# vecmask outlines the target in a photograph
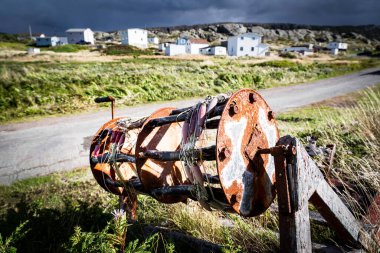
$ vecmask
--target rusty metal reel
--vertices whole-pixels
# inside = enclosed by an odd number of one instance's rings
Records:
[[[221,184],[226,197],[230,204],[236,212],[243,216],[255,216],[264,212],[274,200],[276,194],[274,185],[275,181],[275,173],[274,160],[272,156],[265,154],[257,154],[257,150],[261,148],[267,148],[275,146],[279,136],[278,130],[273,113],[263,98],[256,92],[250,89],[243,89],[233,94],[228,101],[222,114],[218,128],[216,144],[217,144],[217,168]]]
[[[139,153],[149,150],[166,151],[179,151],[182,138],[182,128],[183,122],[177,122],[153,128],[146,124],[151,120],[157,118],[169,116],[174,108],[161,108],[152,114],[145,122],[138,136],[136,146],[136,165],[138,174],[141,182],[145,190],[149,191],[158,188],[178,185],[189,184],[190,182],[187,178],[183,167],[181,161],[162,161],[140,157]],[[173,203],[187,200],[186,197],[180,196],[161,196],[155,198],[158,200],[165,203]]]
[[[126,117],[121,117],[109,121],[102,126],[95,135],[92,141],[90,148],[90,166],[94,177],[100,186],[105,189],[105,190],[117,195],[122,195],[123,191],[123,187],[118,187],[111,185],[107,182],[107,178],[111,179],[114,181],[124,180],[126,181],[136,176],[136,168],[134,163],[124,162],[119,164],[119,170],[121,174],[122,178],[119,178],[114,168],[108,163],[100,161],[101,162],[95,163],[91,162],[91,156],[93,156],[96,145],[100,145],[100,154],[107,154],[110,150],[111,143],[110,140],[110,135],[103,136],[101,140],[102,133],[108,129],[116,129],[118,119],[119,120],[126,119]],[[135,151],[134,144],[136,140],[138,135],[139,129],[133,129],[128,131],[125,141],[121,149],[121,153],[133,156],[135,155]]]

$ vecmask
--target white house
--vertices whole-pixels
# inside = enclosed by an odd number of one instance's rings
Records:
[[[136,28],[132,29],[129,29],[121,31],[120,30],[121,42],[124,45],[129,45],[141,48],[147,48],[148,46],[148,31],[143,29]]]
[[[186,43],[186,53],[189,54],[200,54],[200,49],[203,48],[208,47],[209,45],[208,41],[203,39],[194,39],[190,38],[192,39],[188,39]]]
[[[268,51],[268,46],[265,44],[261,43],[261,40],[262,36],[255,33],[245,33],[247,34],[236,35],[238,36],[233,36],[228,38],[228,55],[233,56],[265,56]]]
[[[210,47],[201,48],[200,50],[200,53],[204,55],[218,55],[220,56],[227,55],[227,51],[225,47],[219,46],[212,46]]]
[[[303,55],[312,55],[314,52],[313,48],[313,44],[309,44],[305,45],[293,46],[282,49],[282,53],[292,52],[296,52]]]
[[[187,54],[186,49],[186,45],[169,44],[165,49],[165,55],[168,56],[183,55]]]
[[[158,47],[159,51],[165,51],[166,47],[170,46],[169,45],[169,43],[167,42],[163,43],[160,43]]]
[[[158,45],[159,44],[159,40],[158,37],[154,36],[155,37],[148,37],[148,42],[149,44],[153,44]]]
[[[177,45],[185,45],[186,47],[186,53],[189,54],[200,54],[200,49],[203,48],[208,47],[209,45],[208,41],[203,39],[197,39],[185,37],[180,37],[182,38],[178,38],[176,42]]]
[[[68,41],[66,37],[55,37],[57,36],[49,37],[41,36],[36,38],[36,46],[41,47],[47,47],[51,46],[53,47],[59,45],[63,45],[68,44]]]
[[[66,30],[68,41],[69,44],[94,44],[95,40],[93,31],[89,28],[74,28]]]
[[[330,42],[327,46],[328,49],[334,49],[343,50],[347,50],[348,46],[348,44],[347,43],[337,42]]]

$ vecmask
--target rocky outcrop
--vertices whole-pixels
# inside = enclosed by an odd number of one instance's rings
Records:
[[[188,26],[166,27],[152,28],[148,30],[164,40],[170,37],[183,36],[206,39],[211,42],[218,42],[226,40],[229,36],[233,36],[248,32],[252,32],[260,34],[264,36],[264,40],[272,42],[297,43],[327,43],[333,41],[352,40],[369,44],[378,44],[380,37],[380,26],[346,26],[338,27],[306,26],[287,24],[263,24],[259,25],[255,24],[239,23],[222,23],[218,24],[211,24]]]
[[[302,43],[327,43],[333,41],[343,41],[358,42],[374,46],[379,45],[380,37],[380,26],[344,26],[340,27],[318,26],[307,26],[287,24],[265,24],[235,23],[219,23],[217,24],[209,24],[189,26],[165,27],[152,28],[148,29],[150,34],[159,37],[161,42],[174,42],[177,37],[189,37],[205,39],[216,44],[221,42],[227,40],[229,36],[233,36],[249,32],[257,33],[264,36],[266,42],[293,44]],[[120,35],[116,32],[95,32],[95,38],[99,41],[120,41]]]

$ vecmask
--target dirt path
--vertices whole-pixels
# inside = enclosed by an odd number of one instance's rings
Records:
[[[110,119],[110,114],[107,110],[97,113],[88,113],[79,115],[45,119],[33,122],[22,123],[0,126],[0,155],[1,159],[0,172],[0,184],[8,184],[16,180],[63,170],[67,170],[88,164],[88,154],[89,142],[92,136],[103,123]],[[373,68],[349,75],[322,80],[316,82],[284,87],[262,90],[260,92],[275,112],[281,112],[314,103],[361,89],[380,83],[380,68]],[[139,117],[148,115],[158,108],[167,106],[184,107],[195,104],[199,99],[192,99],[183,101],[175,101],[124,108],[118,111],[117,115],[127,115],[131,117]]]

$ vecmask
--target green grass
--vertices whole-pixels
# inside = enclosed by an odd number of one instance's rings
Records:
[[[177,240],[172,241],[161,234],[146,235],[142,232],[147,225],[164,227],[224,246],[226,252],[269,252],[278,250],[279,244],[277,236],[278,230],[277,214],[269,210],[259,217],[247,218],[218,211],[210,212],[201,209],[196,203],[191,201],[186,205],[182,203],[167,205],[145,196],[139,196],[138,223],[127,226],[124,220],[112,219],[111,211],[117,207],[117,197],[106,192],[98,186],[89,174],[88,167],[78,170],[19,181],[9,186],[0,186],[0,233],[3,238],[10,238],[6,247],[15,247],[21,252],[116,252],[121,248],[135,252],[194,252],[193,246]],[[312,135],[318,137],[318,145],[333,143],[337,144],[337,154],[332,175],[345,183],[355,183],[363,197],[369,197],[371,190],[380,188],[380,167],[379,162],[380,134],[379,130],[380,84],[375,88],[316,105],[281,114],[277,118],[281,135],[292,134],[304,142],[306,136]],[[334,231],[326,227],[312,223],[312,241],[323,243],[335,243],[339,239]],[[359,194],[348,189],[343,195],[357,219],[362,218],[363,212],[351,194]],[[16,239],[12,239],[11,234],[15,231],[14,235],[29,231]],[[223,226],[221,219],[229,221],[233,226]],[[23,228],[16,229],[23,223]]]
[[[53,47],[43,48],[42,49],[42,50],[47,51],[59,52],[59,53],[63,52],[64,53],[71,53],[78,52],[84,50],[88,50],[89,48],[89,47],[85,45],[67,44],[65,45],[61,45]]]
[[[330,102],[336,106],[323,105],[316,107],[310,107],[283,114],[278,117],[279,124],[283,132],[295,135],[301,139],[305,139],[306,136],[313,136],[318,138],[318,145],[324,146],[328,144],[336,144],[337,148],[333,169],[328,172],[327,167],[322,164],[319,157],[316,158],[324,173],[332,176],[340,181],[345,189],[343,196],[344,197],[357,218],[362,218],[364,211],[352,195],[357,194],[362,197],[362,201],[370,203],[374,193],[380,189],[380,128],[379,124],[380,112],[380,84],[376,87],[356,95],[347,101]],[[355,185],[355,190],[352,189],[352,185]]]
[[[258,64],[245,63],[239,60],[215,59],[206,61],[197,60],[152,59],[135,58],[124,60],[120,62],[92,63],[16,62],[0,61],[0,109],[2,113],[0,117],[0,122],[22,119],[38,116],[53,115],[85,111],[95,107],[93,99],[98,96],[112,95],[117,99],[117,106],[125,105],[129,106],[146,103],[196,97],[232,91],[242,88],[260,89],[310,81],[350,72],[379,64],[377,60],[364,60],[359,63],[329,63],[323,64],[317,63],[305,64],[288,61],[269,62]]]
[[[156,53],[156,49],[150,49],[152,48],[146,49],[141,49],[133,46],[127,45],[111,45],[113,46],[109,46],[105,49],[102,51],[107,55],[128,55],[132,56],[147,55],[153,55]]]
[[[7,50],[14,50],[25,51],[27,49],[27,45],[23,43],[17,42],[1,42],[0,40],[0,51]]]

